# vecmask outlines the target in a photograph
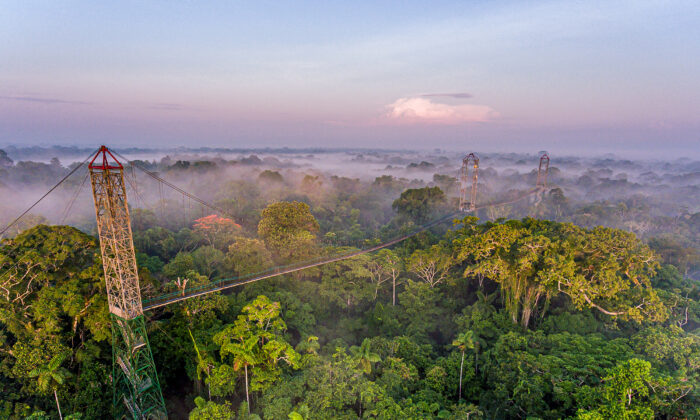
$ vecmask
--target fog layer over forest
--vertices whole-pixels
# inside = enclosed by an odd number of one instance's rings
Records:
[[[300,200],[317,207],[339,194],[347,195],[350,200],[359,193],[372,191],[377,196],[374,206],[386,216],[380,221],[387,223],[391,215],[391,204],[405,188],[439,186],[455,204],[459,193],[459,168],[465,153],[441,151],[425,152],[413,151],[290,149],[235,150],[217,149],[192,150],[181,148],[176,150],[129,149],[122,151],[124,156],[142,168],[152,171],[204,200],[216,204],[229,200],[227,212],[249,228],[254,228],[253,218],[265,205],[278,200]],[[644,237],[674,232],[673,226],[689,221],[700,208],[700,161],[682,158],[671,161],[630,160],[609,155],[596,158],[585,158],[552,156],[545,199],[549,206],[532,207],[532,201],[483,211],[478,217],[488,220],[532,216],[572,222],[585,227],[606,226],[621,228]],[[42,148],[10,148],[10,153],[0,153],[0,191],[4,198],[0,207],[0,222],[5,225],[30,205],[89,154],[90,150],[64,147]],[[480,162],[477,200],[479,204],[503,201],[533,187],[536,182],[540,153],[520,154],[477,153]],[[90,186],[86,168],[81,168],[19,223],[20,229],[42,220],[72,225],[91,233],[95,225]],[[130,205],[135,208],[151,209],[165,224],[184,223],[211,211],[156,183],[142,172],[126,165]],[[236,209],[236,193],[240,194],[248,209]],[[679,240],[697,244],[697,239],[684,234]],[[250,198],[254,197],[259,209],[251,208]]]

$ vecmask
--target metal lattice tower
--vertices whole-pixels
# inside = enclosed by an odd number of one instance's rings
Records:
[[[539,187],[543,189],[546,188],[550,158],[546,152],[544,152],[540,159],[537,178],[536,187]]]
[[[145,326],[140,292],[138,275],[123,173],[124,168],[104,145],[98,152],[89,165],[96,215],[112,328],[113,362],[112,380],[114,418],[119,419],[166,419],[167,415]]]
[[[471,153],[463,158],[462,165],[460,172],[460,194],[459,211],[474,211],[476,208],[476,199],[479,163],[479,158],[473,153]],[[467,193],[469,177],[469,169],[470,161],[473,165],[471,190],[469,202],[467,205]]]

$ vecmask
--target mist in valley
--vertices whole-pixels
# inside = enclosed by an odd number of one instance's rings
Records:
[[[392,216],[391,204],[404,189],[437,186],[444,192],[455,207],[459,196],[459,169],[465,153],[444,151],[322,150],[299,150],[201,151],[182,149],[174,150],[125,150],[123,156],[135,162],[136,168],[124,162],[130,207],[151,211],[164,226],[185,225],[212,211],[151,179],[138,168],[151,171],[208,202],[216,204],[251,230],[255,225],[254,217],[268,204],[275,201],[304,201],[315,209],[327,208],[339,195],[349,200],[364,194],[372,194],[372,205],[384,214],[380,220],[387,223]],[[535,205],[532,199],[499,208],[483,210],[477,216],[486,220],[540,216],[576,223],[588,227],[599,225],[623,228],[644,237],[668,232],[671,224],[692,218],[700,209],[700,161],[678,159],[665,161],[631,160],[608,155],[596,158],[551,156],[547,189],[542,198],[543,204]],[[6,225],[42,195],[79,163],[75,156],[90,151],[65,148],[35,148],[24,150],[15,148],[5,155],[0,171],[0,191],[4,198],[0,207],[0,221]],[[477,199],[479,204],[503,201],[533,187],[536,183],[540,153],[522,154],[476,153],[480,157]],[[68,224],[93,233],[95,228],[91,188],[85,164],[69,178],[18,223],[20,230],[43,220],[52,224]]]

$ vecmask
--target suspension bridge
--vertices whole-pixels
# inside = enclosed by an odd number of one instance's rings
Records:
[[[431,228],[460,216],[488,208],[513,204],[534,195],[540,197],[546,188],[550,157],[545,152],[540,158],[535,187],[509,200],[477,205],[479,158],[473,152],[464,157],[459,175],[460,193],[458,210],[442,216],[380,244],[295,263],[241,276],[221,279],[142,300],[128,204],[124,163],[132,169],[138,169],[152,179],[194,201],[222,215],[226,215],[225,211],[168,181],[105,146],[101,146],[97,151],[92,153],[0,232],[0,237],[11,228],[70,177],[87,165],[88,171],[66,210],[66,215],[89,176],[91,181],[112,329],[113,366],[112,375],[114,417],[120,419],[126,418],[143,419],[166,419],[167,413],[146,331],[144,312],[223,290],[352,258],[395,245]],[[138,195],[138,189],[132,184],[132,191]]]

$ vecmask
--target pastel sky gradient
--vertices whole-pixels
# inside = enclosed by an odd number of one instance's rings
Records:
[[[286,1],[0,1],[0,145],[43,144],[138,146],[227,146],[231,147],[300,146],[460,149],[606,153],[627,151],[687,155],[700,155],[700,1],[690,1],[346,1],[306,2]]]

